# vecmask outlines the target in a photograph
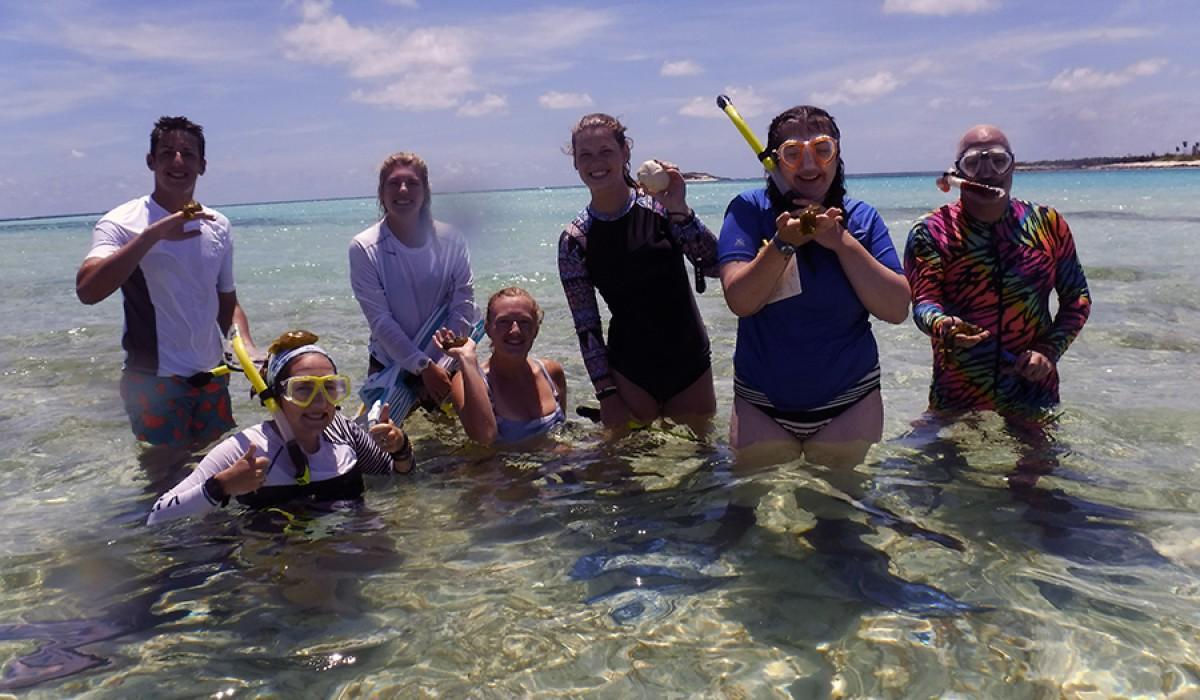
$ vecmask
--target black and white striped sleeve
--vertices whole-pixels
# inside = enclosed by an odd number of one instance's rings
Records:
[[[354,451],[358,468],[364,473],[377,474],[393,474],[393,461],[390,454],[384,451],[367,432],[358,425],[338,412],[334,420],[326,430],[332,441],[350,445]]]

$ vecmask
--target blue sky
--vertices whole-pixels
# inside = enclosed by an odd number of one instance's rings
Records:
[[[850,173],[931,170],[945,167],[960,133],[974,122],[993,122],[1008,131],[1018,158],[1035,159],[1164,151],[1200,138],[1200,53],[1195,49],[1200,3],[1147,0],[899,0],[559,3],[399,0],[147,3],[50,1],[0,3],[0,218],[101,211],[147,191],[152,181],[143,161],[152,122],[160,115],[184,114],[204,125],[208,138],[208,171],[197,188],[200,201],[218,203],[372,195],[379,161],[395,150],[416,150],[430,162],[434,191],[565,185],[579,182],[562,148],[576,119],[593,110],[619,115],[635,142],[635,162],[652,156],[732,178],[757,175],[756,161],[714,104],[714,95],[727,92],[761,136],[772,114],[796,103],[827,107],[839,120]]]

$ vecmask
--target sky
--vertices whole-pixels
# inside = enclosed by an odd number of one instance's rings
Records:
[[[152,188],[144,160],[151,126],[162,115],[186,115],[206,128],[208,169],[197,187],[197,198],[210,204],[373,196],[380,162],[394,151],[415,151],[428,160],[434,192],[579,184],[565,148],[571,127],[585,113],[600,111],[620,117],[634,142],[634,165],[653,157],[725,177],[757,177],[762,169],[714,101],[725,92],[761,138],[773,114],[800,103],[828,108],[840,124],[848,173],[936,171],[948,166],[960,134],[974,123],[996,123],[1008,133],[1018,159],[1031,160],[1170,151],[1200,138],[1200,56],[1195,46],[1200,4],[1191,0],[846,0],[834,2],[736,0],[585,3],[433,0],[185,0],[168,3],[3,0],[0,4],[0,218],[105,211]]]

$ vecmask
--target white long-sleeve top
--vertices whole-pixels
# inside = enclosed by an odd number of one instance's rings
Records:
[[[292,463],[286,448],[286,443],[273,423],[261,423],[245,429],[223,441],[210,451],[195,469],[177,485],[158,499],[150,512],[147,523],[152,525],[177,518],[205,513],[221,506],[204,489],[204,483],[211,477],[232,466],[241,458],[252,443],[256,446],[256,457],[266,457],[269,461],[267,476],[259,491],[280,487],[295,487],[297,468]],[[393,459],[360,427],[337,412],[333,422],[322,432],[317,453],[308,455],[311,483],[310,496],[320,498],[320,483],[345,475],[356,468],[363,473],[388,474],[393,472]]]
[[[410,247],[399,241],[382,220],[354,237],[349,249],[351,287],[370,328],[369,352],[387,367],[398,362],[407,372],[416,373],[423,358],[438,359],[437,354],[430,356],[421,349],[417,335],[424,324],[445,304],[450,310],[445,325],[457,333],[468,333],[477,316],[473,292],[473,280],[466,242],[458,231],[441,222],[434,222],[434,232],[421,247]]]

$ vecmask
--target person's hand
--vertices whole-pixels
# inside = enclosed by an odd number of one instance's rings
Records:
[[[782,241],[796,247],[815,241],[828,248],[833,248],[846,233],[842,225],[842,211],[836,208],[827,208],[821,213],[809,212],[807,207],[801,207],[791,211],[785,211],[776,218],[776,232]]]
[[[1045,378],[1054,367],[1054,363],[1042,353],[1031,350],[1027,350],[1019,356],[1012,369],[1019,375],[1030,381],[1039,381]]]
[[[156,240],[180,241],[192,238],[201,234],[199,227],[194,230],[186,231],[183,226],[189,221],[201,219],[209,221],[215,220],[214,215],[202,211],[187,219],[182,212],[176,212],[162,218],[145,228],[142,233],[143,236],[150,236]]]
[[[428,365],[421,373],[421,378],[428,397],[440,404],[450,392],[451,382],[449,372],[434,361]]]
[[[833,249],[841,243],[843,239],[848,233],[843,224],[843,213],[839,208],[831,207],[816,216],[815,231],[810,238],[827,249]]]
[[[223,492],[229,496],[237,496],[256,491],[265,482],[267,467],[270,461],[265,457],[256,457],[257,445],[251,444],[240,459],[231,466],[215,475],[215,479],[220,482]]]
[[[651,197],[671,214],[680,215],[687,215],[690,211],[686,201],[686,183],[677,165],[663,160],[656,160],[670,177],[670,183],[667,189],[654,193],[650,193]],[[671,218],[678,219],[678,215]]]
[[[614,430],[623,430],[627,428],[632,417],[630,409],[618,393],[614,393],[600,400],[600,407],[601,421],[606,428]]]
[[[941,324],[950,324],[943,332],[939,326],[944,341],[952,347],[971,348],[990,337],[990,332],[960,318],[955,316],[950,316],[939,322]]]
[[[785,211],[776,218],[776,236],[785,243],[797,247],[808,243],[812,238],[806,234],[806,226],[801,218],[790,212]]]
[[[468,336],[460,336],[448,328],[442,328],[435,332],[433,338],[436,347],[448,356],[457,360],[462,364],[476,363],[476,342]]]
[[[390,405],[385,403],[375,424],[369,428],[369,433],[375,441],[385,452],[392,453],[397,451],[403,446],[405,439],[403,431],[390,420]]]

